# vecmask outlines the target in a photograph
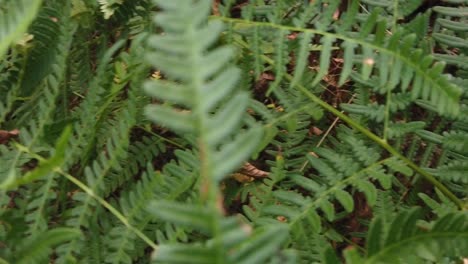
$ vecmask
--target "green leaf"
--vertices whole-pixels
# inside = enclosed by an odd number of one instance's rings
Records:
[[[433,262],[439,263],[448,257],[458,257],[462,254],[468,250],[468,214],[465,212],[450,213],[437,220],[431,229],[426,231],[420,230],[417,226],[417,222],[419,214],[417,208],[406,212],[400,213],[392,223],[384,244],[379,248],[371,246],[372,250],[367,260],[360,263],[406,263],[417,260],[430,260]],[[368,243],[376,242],[377,236],[382,236],[382,233],[378,233],[382,228],[380,227],[368,235],[374,238],[368,237]],[[373,221],[381,221],[377,219]]]
[[[339,80],[338,85],[341,86],[345,83],[349,76],[352,71],[354,56],[355,58],[355,49],[358,45],[352,42],[345,41],[342,45],[344,49],[343,62],[343,66],[341,71]]]
[[[344,252],[344,257],[346,261],[346,263],[351,264],[360,264],[365,263],[364,260],[359,254],[356,248],[354,247],[347,249]]]
[[[11,186],[6,186],[6,188],[10,188],[15,187],[29,183],[33,181],[41,178],[52,172],[57,168],[61,166],[65,158],[65,152],[68,145],[69,138],[71,137],[72,132],[72,128],[69,124],[62,132],[61,136],[60,136],[55,145],[55,152],[51,158],[41,161],[37,167],[31,171],[30,171],[20,178]]]
[[[5,53],[9,46],[19,38],[25,33],[28,27],[34,19],[39,11],[40,7],[42,3],[42,0],[17,0],[13,1],[8,1],[7,3],[3,3],[2,9],[0,9],[0,60],[2,60]]]
[[[264,130],[264,134],[257,148],[254,152],[252,159],[254,160],[257,159],[258,155],[260,155],[260,152],[264,150],[277,135],[279,131],[279,129],[275,126],[267,126]]]
[[[241,92],[232,97],[218,112],[214,114],[212,118],[208,122],[207,127],[208,131],[207,136],[209,144],[215,147],[222,141],[226,139],[232,132],[237,130],[247,106],[248,100],[248,94]]]
[[[47,260],[48,256],[51,252],[51,248],[64,242],[81,236],[81,232],[78,230],[70,228],[56,228],[44,232],[37,236],[28,240],[15,255],[17,258],[15,262],[19,264],[36,263],[41,263],[48,262]]]
[[[218,182],[222,179],[229,173],[240,165],[244,161],[248,158],[253,151],[257,148],[257,145],[260,141],[263,134],[263,129],[260,127],[255,127],[237,136],[233,141],[222,146],[219,152],[216,153],[214,157],[214,163],[217,164],[214,168],[213,173],[214,180]]]
[[[358,180],[353,184],[362,192],[363,192],[367,199],[367,201],[371,206],[375,204],[377,197],[377,191],[374,185],[371,183],[365,180]]]
[[[176,244],[174,245],[163,245],[159,246],[157,250],[152,254],[152,260],[158,263],[190,264],[202,264],[217,263],[216,257],[213,253],[213,249],[199,245],[194,245]]]
[[[375,62],[375,57],[372,49],[368,47],[363,47],[363,53],[362,64],[362,68],[361,72],[363,80],[368,80],[372,72]]]
[[[294,87],[302,78],[302,77],[307,65],[309,52],[309,47],[313,34],[309,32],[304,32],[300,37],[300,44],[299,50],[296,55],[296,65],[294,71],[293,79],[290,84],[290,87]]]
[[[286,126],[289,133],[294,133],[296,131],[298,124],[299,121],[296,114],[292,114],[286,121]]]
[[[328,35],[327,35],[322,38],[322,48],[320,56],[320,61],[319,70],[312,83],[313,86],[317,85],[328,72],[330,64],[331,52],[333,42],[334,44],[335,38],[332,37]]]
[[[178,110],[170,108],[166,106],[158,105],[151,105],[145,107],[145,114],[152,120],[160,123],[164,126],[166,126],[178,132],[183,133],[193,133],[195,130],[195,124],[193,114],[189,112],[185,112],[182,110]]]
[[[266,263],[268,259],[277,253],[281,246],[286,240],[288,237],[288,230],[286,226],[279,224],[273,226],[269,226],[259,230],[252,235],[247,241],[240,245],[239,249],[235,250],[233,254],[229,257],[233,264],[234,263],[246,264],[255,263]]]
[[[375,254],[380,250],[383,243],[383,241],[382,237],[384,236],[385,232],[383,225],[382,219],[381,218],[377,218],[372,221],[372,222],[369,229],[366,242],[367,256],[371,256]]]
[[[319,233],[322,231],[321,218],[315,211],[314,209],[313,211],[306,215],[305,219],[312,228],[312,231],[318,233]]]
[[[395,158],[392,158],[385,161],[385,165],[389,167],[391,169],[401,173],[404,175],[409,177],[413,175],[413,170],[404,163],[401,161]]]
[[[211,111],[214,106],[222,99],[229,95],[229,94],[234,88],[240,77],[240,70],[237,68],[232,66],[228,66],[225,70],[204,85],[204,92],[203,105],[199,106],[205,111]]]
[[[213,220],[215,216],[215,213],[206,208],[199,206],[194,205],[186,204],[170,201],[154,201],[149,204],[148,208],[148,212],[157,217],[171,223],[175,223],[189,227],[193,228],[199,231],[210,232],[212,228],[213,224]]]
[[[337,189],[334,193],[335,197],[343,206],[347,212],[352,212],[354,208],[354,201],[352,196],[347,192],[343,190],[339,189]]]
[[[185,106],[191,106],[191,97],[192,92],[185,87],[178,84],[166,81],[161,81],[150,81],[145,83],[144,88],[147,93],[152,96],[157,97],[162,100],[166,100],[174,102],[181,104]]]
[[[320,209],[324,212],[326,217],[329,221],[333,221],[335,217],[335,209],[333,204],[327,200],[324,199],[320,201],[319,204]]]

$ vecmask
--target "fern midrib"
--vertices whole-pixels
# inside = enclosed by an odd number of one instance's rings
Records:
[[[218,250],[214,250],[215,254],[216,263],[222,264],[224,259],[221,253],[223,250],[221,240],[221,224],[216,206],[218,197],[218,189],[213,179],[213,158],[214,151],[208,143],[208,131],[209,113],[205,112],[207,110],[202,107],[204,103],[203,97],[204,93],[204,80],[200,77],[202,76],[201,65],[203,65],[203,59],[201,55],[202,50],[199,46],[199,38],[195,29],[195,25],[191,24],[188,28],[187,34],[189,42],[191,43],[190,55],[191,69],[191,79],[190,83],[193,84],[195,92],[195,103],[193,107],[193,112],[196,118],[196,126],[198,130],[198,141],[200,162],[201,186],[201,197],[203,202],[204,196],[205,196],[207,206],[210,208],[213,213],[211,216],[213,225],[212,229],[214,240],[214,247]],[[207,191],[207,196],[203,193]]]

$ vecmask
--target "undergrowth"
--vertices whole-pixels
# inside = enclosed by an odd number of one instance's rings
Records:
[[[300,0],[133,0],[0,0],[0,263],[424,263],[462,263],[468,259],[468,0],[423,1],[419,0],[304,1]]]

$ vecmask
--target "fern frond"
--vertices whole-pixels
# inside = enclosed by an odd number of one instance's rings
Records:
[[[48,122],[50,122],[53,114],[56,109],[56,100],[60,92],[60,85],[65,76],[65,66],[70,46],[72,34],[76,28],[69,22],[71,21],[64,20],[59,32],[60,37],[57,48],[56,55],[53,59],[51,65],[53,71],[46,76],[41,86],[39,86],[43,89],[42,96],[38,102],[36,102],[38,109],[37,116],[33,116],[27,127],[20,129],[20,139],[26,149],[34,149],[36,148],[49,151],[51,150],[46,147],[39,147],[37,144],[41,137],[45,132],[44,130]],[[22,184],[26,183],[20,177],[19,169],[24,161],[21,161],[23,153],[19,150],[15,156],[15,157],[8,166],[9,170],[7,178],[3,179],[1,184],[1,188],[10,188],[20,183],[18,181],[23,181]],[[66,15],[66,8],[64,8],[64,12]]]
[[[55,228],[39,234],[35,236],[31,239],[26,244],[21,246],[19,250],[15,252],[14,263],[28,264],[29,263],[38,263],[42,262],[47,261],[50,256],[51,252],[51,248],[59,244],[64,242],[75,238],[81,235],[81,233],[75,229],[65,228]]]
[[[133,112],[135,108],[132,104],[131,98],[127,110],[123,110],[120,114],[119,123],[110,133],[106,146],[105,153],[101,153],[96,160],[93,161],[92,166],[86,167],[84,172],[88,185],[93,192],[100,196],[104,196],[108,195],[109,191],[105,185],[105,177],[108,177],[109,172],[113,170],[119,170],[122,168],[118,162],[125,157],[128,144],[129,131],[135,121]],[[88,226],[93,207],[97,206],[96,202],[93,197],[80,193],[76,193],[73,198],[78,204],[70,211],[71,218],[67,220],[68,226],[78,229]],[[60,246],[58,263],[62,263],[68,261],[72,255],[79,253],[82,244],[75,240],[73,240],[68,244]]]
[[[0,0],[0,91],[0,262],[15,263],[233,263],[446,263],[459,262],[468,250],[466,202],[468,159],[468,95],[467,0],[379,0],[345,1],[269,0],[247,1],[225,0],[98,0],[48,1]],[[238,176],[246,172],[246,163],[262,171],[261,177]]]
[[[68,155],[70,156],[69,160],[72,161],[79,157],[86,165],[88,161],[90,149],[94,148],[95,134],[95,127],[97,127],[99,119],[95,119],[96,113],[104,112],[109,103],[105,104],[104,99],[108,91],[104,88],[112,82],[113,73],[110,69],[113,55],[123,44],[123,41],[117,41],[113,46],[104,53],[96,70],[96,74],[89,85],[89,91],[86,97],[71,115],[79,121],[74,124],[75,135],[70,147]]]
[[[433,63],[433,57],[423,54],[422,50],[415,49],[415,35],[402,35],[404,32],[396,32],[390,37],[385,36],[386,22],[379,19],[378,9],[368,16],[358,35],[353,33],[344,35],[315,30],[284,26],[258,22],[243,21],[234,19],[222,19],[227,21],[245,24],[251,27],[263,26],[276,28],[280,30],[287,30],[301,32],[308,32],[315,35],[321,35],[323,47],[320,53],[320,67],[314,83],[317,84],[323,76],[329,69],[329,58],[331,57],[332,45],[339,40],[344,43],[345,53],[348,60],[344,60],[343,69],[349,69],[341,73],[342,83],[352,71],[348,71],[354,66],[360,68],[362,80],[366,80],[375,72],[380,82],[379,87],[385,87],[385,90],[393,90],[398,84],[402,92],[407,91],[411,84],[410,96],[413,100],[420,98],[427,100],[436,105],[439,113],[455,116],[459,111],[460,88],[451,83],[442,73],[444,67],[443,63]],[[413,63],[419,60],[423,63]],[[393,68],[391,72],[386,69]],[[357,45],[360,49],[354,49]]]
[[[3,95],[0,95],[0,124],[4,124],[9,113],[11,113],[14,107],[15,100],[21,89],[20,80],[22,75],[20,71],[24,70],[25,64],[25,59],[23,54],[12,49],[11,55],[4,59],[4,60],[1,64],[1,68],[0,91]]]
[[[124,0],[98,0],[100,7],[101,12],[102,12],[105,19],[109,19],[114,13],[117,6],[122,4]]]
[[[185,192],[189,191],[194,181],[195,177],[194,173],[189,171],[189,168],[185,169],[186,165],[182,164],[177,164],[170,162],[164,168],[163,174],[157,173],[155,174],[152,166],[148,166],[146,171],[143,175],[141,180],[136,183],[128,192],[122,195],[119,203],[130,224],[137,227],[141,230],[147,229],[154,217],[146,213],[147,203],[150,200],[178,200]],[[144,252],[144,246],[139,252],[136,248],[135,234],[131,230],[120,224],[118,224],[111,229],[107,238],[109,242],[108,246],[110,253],[106,261],[110,263],[131,263],[135,256]],[[169,229],[158,224],[158,232],[170,233]],[[176,236],[179,238],[184,234],[179,232]]]
[[[367,257],[363,260],[354,250],[348,251],[345,255],[347,262],[352,263],[407,263],[408,260],[414,263],[424,263],[428,261],[438,262],[442,260],[442,257],[461,257],[468,247],[467,243],[468,239],[468,215],[464,212],[450,213],[443,216],[434,222],[430,230],[424,231],[417,227],[417,222],[419,217],[418,210],[413,209],[399,214],[392,223],[388,232],[384,231],[383,224],[379,218],[375,219],[370,228],[367,244]]]
[[[180,133],[188,133],[196,136],[199,150],[201,182],[203,187],[201,195],[202,203],[190,205],[164,201],[153,202],[150,211],[156,216],[164,220],[194,229],[213,239],[205,242],[200,241],[182,245],[161,246],[155,253],[155,261],[166,262],[205,263],[239,263],[262,262],[271,258],[273,253],[281,246],[287,236],[284,229],[279,230],[273,226],[266,226],[264,230],[258,230],[253,234],[242,232],[234,218],[224,218],[219,215],[217,183],[251,153],[256,147],[256,143],[260,140],[261,130],[251,122],[246,130],[241,130],[241,120],[247,107],[248,98],[246,93],[232,91],[239,75],[237,68],[230,66],[225,66],[232,55],[232,50],[227,47],[219,47],[213,50],[208,50],[221,30],[221,25],[217,22],[204,24],[209,8],[210,1],[177,1],[173,3],[156,1],[166,11],[156,16],[156,21],[165,31],[165,35],[151,36],[150,44],[154,50],[151,55],[153,65],[167,75],[170,80],[149,82],[145,88],[150,94],[164,101],[169,101],[164,105],[155,105],[148,107],[146,113],[152,119]],[[267,238],[275,233],[283,239],[273,241]],[[252,254],[254,248],[265,254]],[[233,138],[233,131],[240,131],[239,135]],[[225,103],[223,99],[230,95],[230,100]],[[232,143],[224,143],[225,139],[232,139]],[[241,247],[235,248],[241,242]]]
[[[221,32],[221,24],[214,22],[204,26],[203,21],[208,13],[208,1],[201,1],[193,6],[194,10],[190,9],[190,1],[180,7],[165,3],[158,3],[169,12],[158,15],[156,21],[166,30],[166,35],[155,35],[150,38],[150,44],[154,50],[150,56],[151,61],[156,68],[160,69],[174,81],[164,80],[149,82],[145,87],[150,94],[164,100],[168,100],[184,108],[179,108],[163,105],[153,105],[148,107],[146,113],[153,120],[180,132],[197,134],[202,138],[200,148],[204,159],[209,163],[206,173],[218,181],[240,163],[253,148],[260,135],[260,131],[256,129],[250,129],[235,138],[232,143],[222,144],[224,140],[232,135],[232,131],[237,128],[246,108],[244,103],[247,98],[245,93],[233,93],[234,86],[238,79],[239,73],[237,68],[225,65],[234,53],[231,48],[221,47],[205,53],[215,40],[216,36]],[[232,93],[232,98],[224,107],[218,108],[221,100]],[[180,21],[176,24],[171,22],[175,19]],[[215,151],[220,145],[224,145],[219,150]],[[222,128],[218,125],[224,120]],[[195,11],[197,16],[190,15]],[[190,76],[185,73],[192,72]]]
[[[449,213],[456,213],[458,210],[456,206],[442,194],[437,189],[435,190],[438,200],[440,201],[436,201],[435,197],[432,198],[427,195],[423,193],[419,194],[420,199],[430,208],[432,209],[432,213],[433,211],[437,216],[441,217]]]
[[[42,3],[42,0],[35,0],[31,1],[25,0],[20,0],[18,1],[8,1],[6,8],[2,8],[0,11],[1,22],[0,31],[0,58],[3,58],[4,55],[9,46],[20,37],[27,29],[30,24],[34,19],[38,12]]]
[[[301,192],[291,190],[285,191],[281,189],[273,192],[274,199],[261,206],[253,204],[257,212],[246,214],[253,215],[257,222],[261,222],[261,219],[272,215],[276,217],[286,218],[290,231],[295,239],[300,240],[303,234],[318,235],[322,232],[322,218],[318,213],[322,211],[327,220],[332,221],[337,218],[337,202],[348,213],[354,210],[354,199],[348,188],[352,187],[365,195],[370,206],[375,205],[379,192],[372,181],[377,180],[383,188],[389,189],[392,185],[393,173],[397,171],[406,174],[413,173],[403,162],[393,158],[379,160],[379,153],[369,154],[375,151],[366,147],[364,142],[360,142],[353,136],[343,133],[338,135],[341,140],[350,144],[350,148],[343,148],[343,143],[339,142],[333,147],[335,151],[323,148],[313,150],[319,158],[307,154],[309,163],[317,172],[320,177],[312,175],[308,177],[300,175],[288,175],[289,180],[296,186],[300,187]],[[303,195],[305,190],[308,195]],[[335,150],[339,148],[339,153]]]

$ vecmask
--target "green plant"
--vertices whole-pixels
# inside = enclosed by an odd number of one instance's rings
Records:
[[[0,263],[427,263],[460,263],[468,251],[468,217],[467,210],[468,130],[467,1],[447,0],[434,4],[422,0],[350,1],[254,0],[250,1],[166,0],[118,0],[28,1],[0,0],[0,107]]]

